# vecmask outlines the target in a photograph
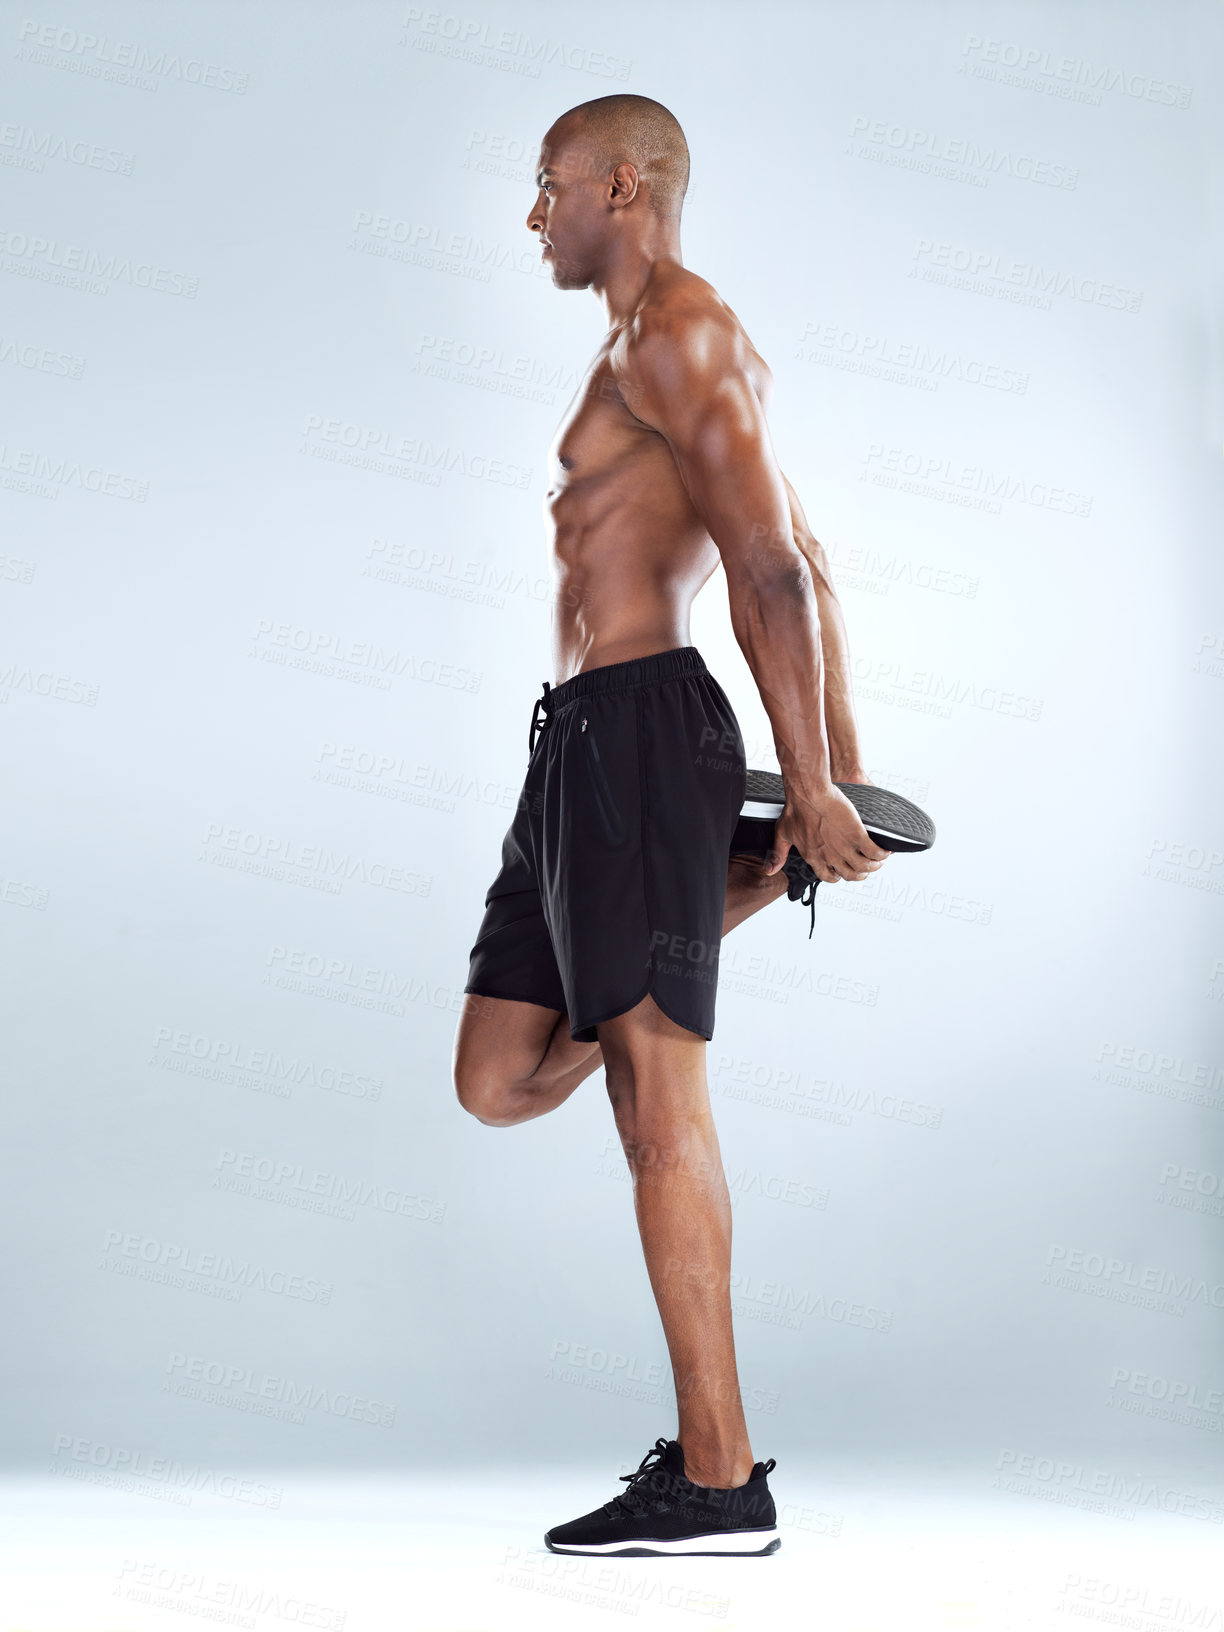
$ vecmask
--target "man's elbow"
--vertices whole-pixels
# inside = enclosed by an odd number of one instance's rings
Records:
[[[789,624],[797,616],[806,616],[814,610],[814,586],[811,572],[801,556],[784,558],[769,564],[758,563],[745,569],[738,578],[732,598],[746,622],[765,627],[781,627]]]

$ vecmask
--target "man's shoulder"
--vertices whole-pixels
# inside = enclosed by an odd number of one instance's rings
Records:
[[[745,337],[736,315],[709,282],[684,267],[673,266],[652,279],[632,320],[626,325],[619,361],[626,366],[648,366],[672,357],[684,356],[695,362],[736,351]]]
[[[739,333],[740,326],[734,313],[711,283],[687,268],[673,264],[657,270],[644,291],[642,301],[629,326],[630,340],[669,332],[678,335],[703,328],[715,332]]]

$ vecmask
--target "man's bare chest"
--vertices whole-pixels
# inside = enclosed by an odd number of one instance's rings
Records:
[[[637,457],[653,444],[663,445],[661,437],[634,417],[629,402],[632,392],[616,375],[605,356],[593,362],[562,417],[550,448],[550,466],[554,482],[579,481],[620,468]]]

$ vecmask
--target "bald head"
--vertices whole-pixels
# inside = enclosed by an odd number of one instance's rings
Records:
[[[689,151],[681,126],[669,109],[649,98],[630,94],[613,94],[577,105],[556,121],[553,130],[559,138],[579,137],[589,149],[593,168],[598,174],[607,174],[619,163],[631,163],[645,186],[650,210],[663,218],[679,217],[689,178]]]

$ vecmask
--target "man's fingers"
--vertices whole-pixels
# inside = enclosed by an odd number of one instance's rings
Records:
[[[860,856],[877,862],[887,859],[892,852],[885,849],[872,840],[863,828],[863,839],[855,845],[856,853]]]
[[[857,852],[830,862],[837,868],[839,876],[849,881],[861,881],[867,878],[882,865],[881,861],[867,859]]]
[[[858,837],[841,832],[834,833],[825,827],[818,842],[808,847],[813,852],[803,857],[821,882],[861,881],[871,876],[892,853],[873,842],[860,820]],[[787,822],[784,818],[779,820],[774,835],[774,845],[767,858],[764,876],[772,876],[782,869],[794,843]],[[837,851],[830,850],[830,841],[843,847]]]

